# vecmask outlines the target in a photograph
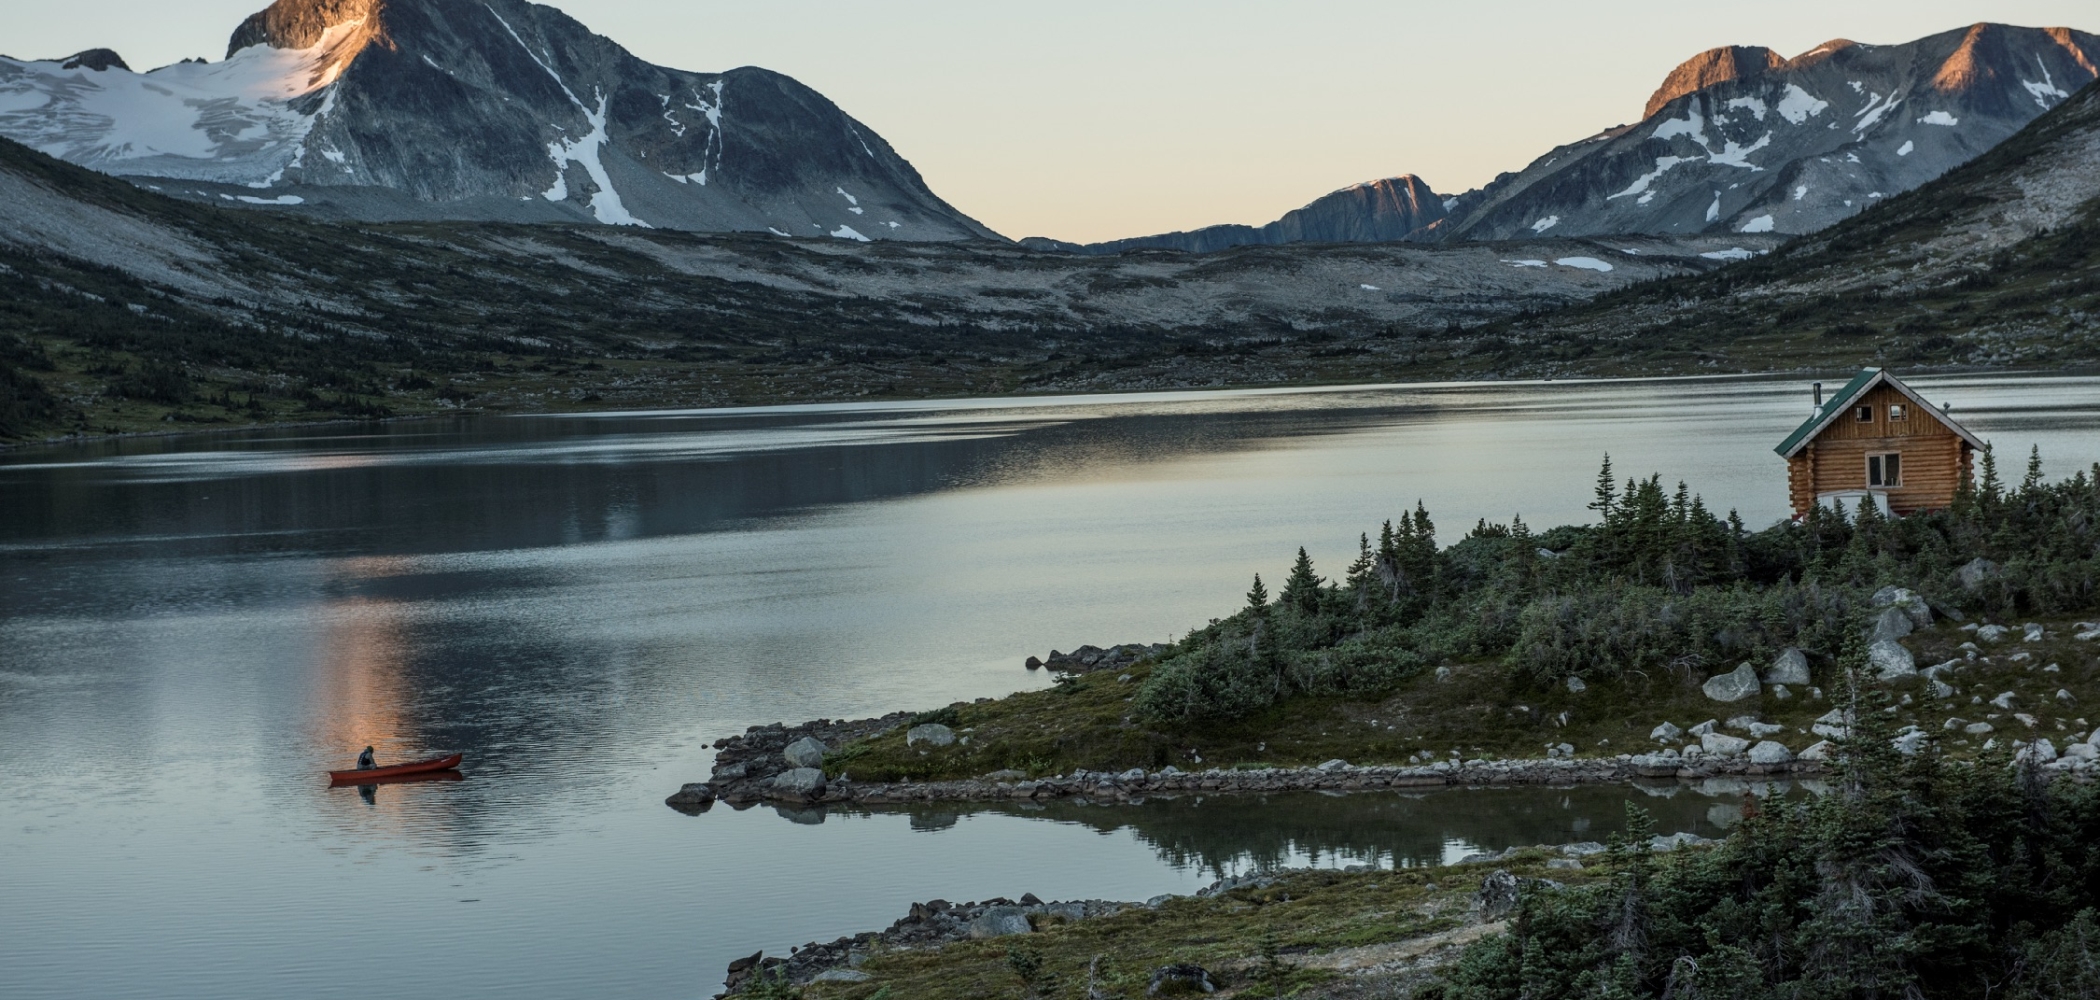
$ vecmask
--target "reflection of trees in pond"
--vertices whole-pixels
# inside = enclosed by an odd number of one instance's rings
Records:
[[[1400,866],[1433,865],[1446,859],[1448,844],[1492,852],[1509,847],[1603,839],[1623,829],[1628,801],[1650,812],[1660,833],[1686,832],[1717,837],[1740,818],[1743,795],[1783,796],[1795,793],[1796,783],[1711,779],[1702,783],[1459,789],[1406,793],[1381,792],[1190,795],[1152,798],[1126,804],[1093,805],[1071,800],[1017,803],[936,803],[903,807],[913,830],[944,830],[971,813],[995,813],[1083,825],[1105,834],[1127,829],[1169,863],[1221,875],[1246,867],[1276,867],[1304,858],[1316,865],[1341,861]]]

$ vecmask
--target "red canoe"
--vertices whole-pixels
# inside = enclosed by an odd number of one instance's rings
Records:
[[[454,753],[449,755],[420,761],[370,769],[329,771],[332,784],[356,784],[365,783],[373,779],[379,779],[452,769],[457,767],[463,759],[463,753]]]

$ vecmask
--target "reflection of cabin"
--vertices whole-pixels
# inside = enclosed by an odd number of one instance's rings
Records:
[[[1825,403],[1820,382],[1815,385],[1815,410],[1775,451],[1788,460],[1790,496],[1796,517],[1806,513],[1815,504],[1837,498],[1878,497],[1885,510],[1900,514],[1949,507],[1960,484],[1970,475],[1974,453],[1986,445],[1949,416],[1945,405],[1935,408],[1904,383],[1879,368],[1864,369]]]

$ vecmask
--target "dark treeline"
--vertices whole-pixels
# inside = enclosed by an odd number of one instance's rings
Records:
[[[1651,856],[1637,811],[1632,834],[1613,843],[1610,880],[1575,889],[1537,883],[1522,887],[1508,931],[1477,943],[1416,996],[1420,1000],[1517,1000],[1529,997],[1669,998],[1676,1000],[1820,1000],[1824,998],[2004,998],[2024,1000],[2100,998],[2100,854],[2090,833],[2100,821],[2100,794],[2092,784],[2045,779],[2031,762],[2012,768],[2002,754],[1967,763],[1949,762],[1930,746],[1910,757],[1893,750],[1878,713],[1864,712],[1858,737],[1843,742],[1834,793],[1806,801],[1762,804],[1724,843],[1710,850]]]
[[[1543,687],[1573,677],[1624,685],[1671,684],[1793,645],[1826,662],[1863,657],[1863,635],[1874,590],[1891,585],[1910,588],[1944,610],[1997,616],[2076,613],[2100,603],[2100,465],[2058,483],[2044,482],[2037,453],[2019,484],[2003,483],[1987,451],[1978,477],[1963,486],[1951,509],[1890,519],[1868,503],[1852,511],[1819,508],[1802,520],[1750,532],[1736,515],[1717,516],[1681,483],[1672,491],[1658,477],[1617,483],[1606,457],[1592,505],[1599,522],[1535,532],[1518,517],[1506,525],[1480,522],[1458,543],[1439,549],[1432,515],[1420,505],[1361,541],[1360,554],[1337,581],[1321,578],[1303,551],[1274,598],[1258,576],[1242,610],[1190,633],[1147,679],[1137,702],[1156,722],[1185,723],[1241,718],[1299,694],[1376,696],[1430,665],[1455,660],[1499,659],[1519,687]]]

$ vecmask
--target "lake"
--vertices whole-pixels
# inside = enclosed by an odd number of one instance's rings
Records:
[[[1784,463],[1770,450],[1810,409],[1806,380],[1717,379],[1396,386],[425,420],[126,440],[0,454],[0,960],[9,997],[693,997],[713,994],[730,957],[885,926],[918,900],[1012,897],[1144,899],[1260,864],[1424,864],[1514,844],[1603,838],[1633,800],[1654,808],[1661,828],[1717,833],[1736,788],[1509,789],[1344,797],[1186,798],[1126,807],[1054,805],[785,814],[768,807],[681,816],[660,800],[708,771],[711,741],[759,723],[871,715],[1040,686],[1021,659],[1086,643],[1162,641],[1238,606],[1254,572],[1280,579],[1301,544],[1330,575],[1354,555],[1357,536],[1423,501],[1449,544],[1481,517],[1547,526],[1586,519],[1599,458],[1608,451],[1620,476],[1660,473],[1760,527],[1786,515]],[[2016,480],[2034,443],[2054,476],[2100,461],[2100,378],[1968,376],[1913,380],[2006,454],[2002,475]],[[443,748],[468,752],[465,781],[330,790],[321,776],[372,743],[384,762]]]

